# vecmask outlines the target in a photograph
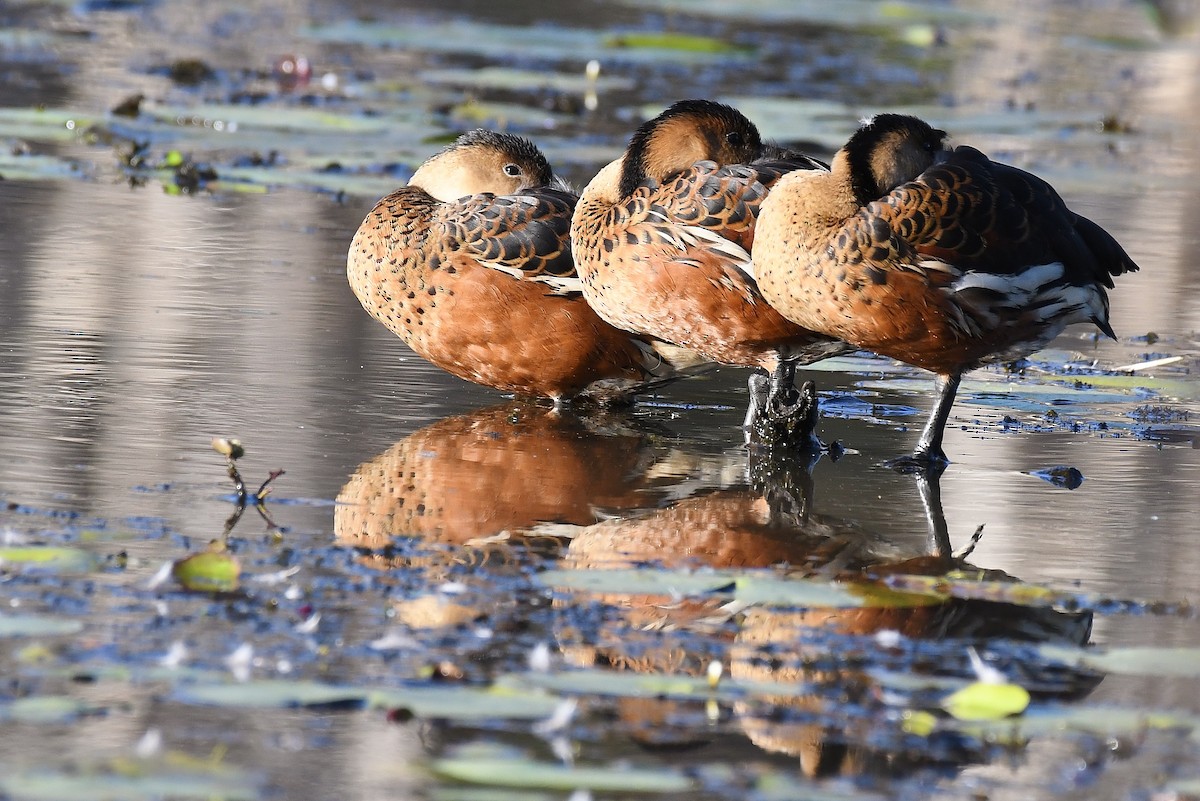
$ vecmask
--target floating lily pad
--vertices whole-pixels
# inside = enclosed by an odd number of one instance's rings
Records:
[[[547,586],[559,589],[602,593],[677,596],[705,595],[717,592],[731,593],[737,576],[729,573],[692,573],[680,571],[666,571],[647,568],[641,569],[596,570],[586,569],[558,569],[543,571],[537,578]]]
[[[0,570],[24,572],[75,573],[85,573],[95,568],[95,559],[91,553],[78,548],[48,546],[2,546],[0,550]]]
[[[54,108],[14,108],[0,108],[0,136],[43,141],[72,141],[78,138],[80,133],[102,119],[99,115],[85,113],[70,109]]]
[[[867,25],[894,26],[899,22],[926,21],[944,24],[986,23],[994,18],[982,12],[934,3],[861,0],[843,0],[837,3],[828,3],[817,0],[756,0],[751,7],[714,0],[622,0],[625,4],[634,5],[641,9],[656,8],[695,15],[741,20],[751,16],[758,22],[804,22],[859,29]]]
[[[32,801],[94,801],[98,799],[121,799],[125,801],[157,801],[162,798],[237,801],[254,801],[262,796],[262,787],[246,773],[220,764],[208,764],[190,760],[188,765],[178,764],[179,760],[164,759],[152,762],[127,760],[109,765],[75,766],[59,771],[46,768],[7,772],[0,776],[0,789],[9,797]]]
[[[82,622],[70,619],[36,615],[8,615],[0,614],[0,637],[35,636],[48,636],[74,634],[82,630],[83,626]]]
[[[533,673],[523,674],[518,677],[508,677],[507,681],[524,683],[561,693],[580,695],[597,695],[619,697],[667,697],[681,699],[704,699],[716,697],[712,686],[702,677],[656,673],[643,673],[584,669],[549,673]],[[719,686],[729,687],[730,683],[726,682]]]
[[[877,607],[906,607],[938,603],[944,598],[936,590],[919,588],[912,590],[883,586],[870,583],[854,584],[756,574],[745,575],[730,572],[694,573],[643,569],[579,570],[562,569],[543,572],[539,579],[553,588],[613,594],[652,595],[692,597],[713,594],[728,595],[744,603],[774,606],[836,608]]]
[[[903,575],[891,575],[886,578],[887,585],[901,591],[934,596],[952,597],[968,600],[977,600],[1033,607],[1073,606],[1078,599],[1077,595],[1035,585],[1017,582],[979,580],[976,576],[952,573],[943,576]]]
[[[1200,677],[1200,648],[1180,647],[1139,647],[1113,648],[1105,650],[1086,650],[1048,644],[1043,644],[1037,650],[1045,658],[1106,673],[1166,677]]]
[[[86,714],[96,711],[90,705],[79,699],[62,696],[31,696],[0,704],[0,720],[39,724],[69,722],[82,714]]]
[[[465,20],[434,22],[424,20],[408,25],[379,24],[354,20],[345,20],[331,25],[306,28],[301,34],[317,40],[352,43],[422,52],[468,53],[474,57],[485,57],[506,60],[518,53],[527,58],[577,62],[582,59],[605,59],[649,63],[706,61],[716,58],[741,57],[741,50],[682,49],[678,47],[624,47],[610,32],[559,26],[546,29],[546,35],[532,35],[528,27],[499,25]]]
[[[1080,732],[1109,737],[1141,734],[1147,729],[1194,729],[1197,721],[1187,716],[1154,711],[1104,706],[1039,706],[1016,718],[988,721],[958,722],[953,727],[973,736],[995,741],[1020,743],[1034,737],[1062,734],[1066,732]]]
[[[636,84],[632,79],[622,76],[601,75],[595,78],[589,78],[582,72],[572,73],[525,70],[507,67],[493,66],[475,70],[463,69],[451,69],[429,70],[421,73],[422,80],[430,83],[513,91],[548,89],[563,92],[583,93],[588,90],[623,90],[633,88]]]
[[[734,45],[714,37],[668,32],[632,32],[610,34],[603,39],[603,43],[606,47],[669,50],[682,51],[692,53],[752,53],[754,48]]]
[[[160,121],[182,125],[199,125],[217,132],[245,127],[293,133],[338,133],[377,134],[388,130],[400,118],[357,114],[319,109],[285,107],[277,105],[254,106],[239,104],[199,104],[195,106],[167,106],[147,104],[145,112]]]
[[[244,708],[285,708],[365,703],[367,696],[367,690],[308,681],[257,680],[244,682],[219,684],[184,684],[176,688],[175,698],[187,703]]]
[[[555,710],[561,699],[545,693],[514,688],[497,688],[483,689],[468,687],[410,687],[372,690],[367,696],[370,706],[392,709],[406,709],[416,716],[424,718],[444,718],[458,720],[510,719],[515,720],[535,720],[549,717]]]
[[[505,787],[515,787],[569,791],[583,789],[601,792],[677,793],[695,789],[692,780],[678,772],[666,769],[639,769],[626,766],[566,766],[517,758],[499,759],[460,758],[436,760],[431,767],[435,773],[446,778],[469,783]]]

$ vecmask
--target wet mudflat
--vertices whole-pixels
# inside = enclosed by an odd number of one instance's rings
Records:
[[[1194,7],[1113,2],[1040,4],[755,4],[598,3],[556,12],[539,3],[412,5],[154,2],[9,5],[0,37],[0,500],[1,793],[14,798],[1174,798],[1200,794],[1200,673],[1197,378],[1200,68]],[[688,95],[733,101],[770,136],[828,155],[864,113],[914,110],[988,153],[1050,179],[1073,207],[1111,230],[1143,267],[1111,293],[1117,343],[1075,330],[1019,366],[973,372],[964,383],[945,444],[954,464],[930,485],[881,466],[912,446],[930,399],[930,377],[865,354],[831,361],[804,375],[820,387],[824,437],[849,449],[838,461],[764,463],[739,446],[746,374],[731,369],[681,383],[621,414],[556,414],[453,379],[425,364],[359,309],[344,280],[345,249],[365,211],[454,133],[482,124],[527,134],[577,183],[617,153],[636,120]],[[230,592],[189,591],[163,569],[217,540],[241,572]],[[240,437],[247,451],[236,463],[250,489],[281,468],[261,515],[250,504],[230,530],[237,503],[212,437]],[[949,700],[966,688],[984,696],[982,712]],[[302,55],[312,66],[306,83],[284,69]],[[1013,686],[1030,699],[1009,717]],[[978,687],[992,668],[1008,683]]]

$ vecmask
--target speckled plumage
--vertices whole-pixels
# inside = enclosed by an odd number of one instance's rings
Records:
[[[348,281],[363,307],[425,359],[459,377],[505,391],[563,399],[583,393],[609,399],[678,375],[670,358],[690,359],[690,354],[664,350],[609,325],[595,314],[580,294],[568,234],[576,196],[558,185],[544,156],[527,139],[478,130],[464,136],[420,167],[408,185],[382,199],[364,220],[352,242],[347,261]]]
[[[572,222],[572,241],[585,296],[599,314],[614,325],[690,348],[717,362],[775,370],[781,362],[806,363],[846,349],[844,345],[790,322],[764,302],[755,283],[749,258],[759,207],[775,182],[788,171],[814,169],[823,165],[806,157],[773,148],[763,161],[764,147],[755,126],[735,109],[706,101],[681,101],[641,127],[632,137],[626,154],[603,169],[583,191]]]
[[[1071,323],[1092,321],[1109,336],[1107,288],[1115,276],[1138,268],[1118,243],[1098,225],[1071,212],[1048,183],[1022,170],[994,162],[972,147],[944,148],[944,133],[913,117],[881,114],[862,128],[834,158],[832,170],[782,178],[762,207],[754,258],[759,286],[771,304],[795,323],[937,373],[943,394],[918,447],[918,459],[944,461],[940,436],[961,373],[984,363],[1021,357],[1045,345]]]

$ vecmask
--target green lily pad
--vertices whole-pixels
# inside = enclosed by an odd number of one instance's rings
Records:
[[[665,769],[643,769],[609,766],[566,766],[517,758],[505,759],[454,758],[437,760],[431,766],[434,773],[446,778],[468,783],[495,786],[569,791],[579,789],[587,789],[599,792],[675,793],[694,790],[694,781],[678,772]]]
[[[266,104],[259,106],[236,104],[199,104],[195,106],[169,106],[146,104],[144,113],[162,122],[187,125],[201,125],[217,134],[230,129],[250,128],[293,133],[338,133],[377,134],[386,131],[394,121],[390,117],[365,115],[308,108],[298,108]]]
[[[1197,721],[1191,717],[1155,711],[1103,706],[1073,706],[1037,707],[1016,718],[1000,720],[960,722],[954,723],[953,727],[969,735],[992,741],[1020,743],[1034,737],[1061,735],[1067,732],[1082,732],[1107,737],[1137,735],[1148,729],[1195,729]]]
[[[83,623],[77,620],[37,615],[8,615],[0,614],[0,638],[7,637],[32,636],[49,636],[73,634],[83,630]]]
[[[82,714],[93,712],[95,708],[78,699],[62,696],[31,696],[0,704],[0,720],[39,724],[69,722]]]
[[[1163,677],[1200,677],[1200,648],[1190,647],[1136,647],[1112,648],[1105,650],[1087,650],[1047,644],[1038,647],[1040,655],[1048,659],[1101,672],[1125,675],[1139,675]]]
[[[865,0],[842,0],[836,3],[828,3],[817,0],[757,0],[749,7],[745,4],[734,4],[716,0],[622,0],[626,5],[634,5],[643,10],[653,8],[695,15],[741,20],[751,16],[758,23],[771,22],[810,23],[859,29],[865,26],[894,27],[897,21],[925,21],[947,24],[983,23],[993,20],[992,16],[981,12],[933,3]]]
[[[497,687],[485,689],[466,687],[411,687],[378,689],[369,692],[367,699],[370,706],[391,709],[403,708],[422,718],[443,718],[463,721],[492,719],[535,720],[550,717],[562,699],[542,692],[525,689]]]
[[[530,673],[507,677],[507,681],[521,683],[565,694],[622,697],[645,697],[685,699],[706,699],[716,697],[713,688],[703,677],[657,673],[645,673],[584,669],[547,673]],[[723,682],[719,687],[731,687],[733,682]]]
[[[727,571],[693,573],[640,568],[636,569],[590,570],[557,569],[543,572],[539,577],[545,584],[556,589],[615,594],[695,597],[716,594],[728,595],[744,603],[774,606],[836,608],[881,607],[909,607],[939,603],[946,597],[937,590],[919,586],[896,588],[867,583],[860,584],[840,583],[804,578],[781,577],[764,574],[743,574]]]
[[[87,573],[95,567],[95,559],[91,553],[78,548],[34,545],[36,546],[0,546],[0,569],[8,571],[63,573]]]
[[[547,586],[557,589],[602,593],[677,596],[690,596],[705,595],[719,591],[730,593],[737,576],[729,573],[707,572],[692,573],[681,571],[667,571],[648,569],[593,570],[589,569],[556,569],[544,571],[538,575],[538,579]]]
[[[262,796],[262,791],[257,782],[244,772],[219,764],[171,759],[170,755],[163,759],[151,761],[125,760],[113,764],[74,766],[64,770],[41,768],[0,774],[0,788],[7,796],[25,801],[95,801],[99,799],[129,801],[157,801],[162,798],[237,801],[254,801]]]
[[[899,591],[930,596],[952,597],[964,600],[975,600],[1010,604],[1029,607],[1051,607],[1072,604],[1078,599],[1078,595],[1027,583],[981,580],[970,575],[952,573],[941,576],[905,575],[892,575],[886,580],[889,586]]]
[[[175,698],[187,703],[230,707],[253,708],[287,708],[365,702],[367,690],[308,681],[256,680],[236,683],[179,685],[175,691]]]
[[[102,119],[100,116],[70,109],[54,108],[14,108],[0,108],[0,137],[65,142],[74,141],[83,131]]]
[[[692,53],[752,53],[754,48],[734,45],[713,37],[667,32],[647,32],[631,31],[631,32],[611,34],[602,39],[605,47],[674,50]]]
[[[433,22],[423,19],[410,25],[393,25],[351,20],[303,29],[301,34],[315,40],[351,43],[421,52],[466,53],[478,57],[506,60],[520,52],[523,58],[575,62],[591,59],[611,59],[643,63],[707,61],[716,58],[739,57],[740,51],[683,49],[676,47],[625,47],[605,31],[557,26],[545,35],[532,35],[529,27],[498,25],[480,21],[460,20]]]
[[[450,69],[428,70],[421,73],[422,80],[428,83],[513,91],[548,89],[561,92],[582,93],[589,90],[622,90],[634,88],[636,84],[632,79],[622,76],[601,75],[595,78],[588,78],[584,73],[568,73],[518,69],[509,67],[490,66],[479,69]]]

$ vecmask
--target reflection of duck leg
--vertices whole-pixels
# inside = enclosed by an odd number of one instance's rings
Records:
[[[792,528],[802,528],[812,510],[814,483],[811,471],[822,455],[819,450],[798,455],[794,453],[775,450],[751,449],[747,470],[751,489],[762,496],[767,501],[771,520],[774,524]]]
[[[942,470],[938,469],[913,473],[923,505],[928,529],[928,547],[931,554],[947,559],[952,558],[953,554],[941,498],[940,481]]]

